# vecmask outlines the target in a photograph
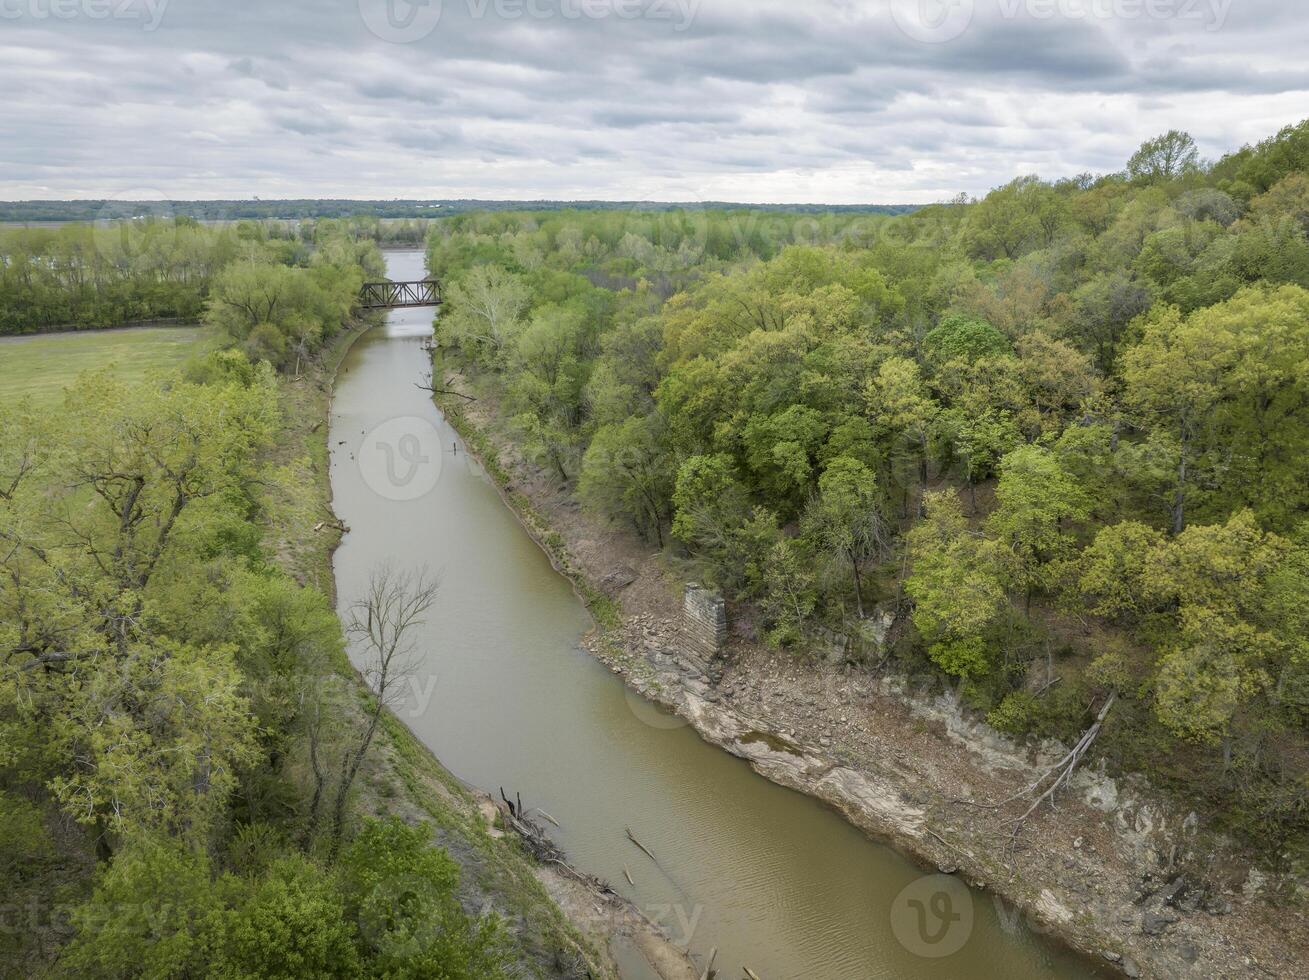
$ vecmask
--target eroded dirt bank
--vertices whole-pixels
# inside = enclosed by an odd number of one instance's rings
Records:
[[[599,614],[590,649],[635,690],[675,712],[708,741],[748,761],[762,776],[827,802],[863,831],[916,857],[926,870],[958,875],[990,896],[1004,921],[1028,923],[1130,977],[1300,977],[1309,958],[1309,930],[1301,907],[1276,907],[1262,891],[1263,879],[1205,831],[1195,814],[1171,812],[1145,785],[1082,771],[1053,812],[1044,811],[1029,824],[1016,849],[1009,844],[1015,809],[981,809],[958,801],[1008,799],[1057,757],[1054,746],[1026,750],[969,718],[950,694],[908,691],[900,679],[820,659],[817,667],[734,635],[722,677],[709,679],[689,664],[679,648],[682,582],[648,544],[589,519],[557,482],[526,461],[495,430],[494,402],[450,403],[441,406],[469,440],[528,529]]]

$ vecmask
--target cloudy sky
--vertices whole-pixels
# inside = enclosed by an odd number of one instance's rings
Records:
[[[965,191],[977,194],[1022,172],[1054,177],[1119,169],[1141,140],[1172,127],[1188,129],[1212,157],[1309,115],[1309,20],[1297,0],[418,0],[91,0],[0,0],[0,198],[433,197],[702,200],[853,203],[931,202]]]

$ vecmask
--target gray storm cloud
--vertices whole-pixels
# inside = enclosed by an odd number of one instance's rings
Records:
[[[1022,172],[1050,176],[1117,169],[1142,139],[1170,127],[1189,129],[1213,156],[1304,117],[1309,78],[1303,59],[1309,28],[1293,4],[1270,0],[837,0],[799,3],[764,0],[359,0],[264,2],[203,0],[0,0],[0,196],[7,198],[108,196],[151,187],[170,197],[516,197],[925,203],[964,191],[979,193]]]

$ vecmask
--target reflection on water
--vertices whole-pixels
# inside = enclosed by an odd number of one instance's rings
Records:
[[[441,594],[421,636],[425,655],[398,713],[449,769],[475,785],[520,793],[526,805],[543,809],[562,824],[553,834],[577,866],[606,879],[703,958],[717,946],[720,976],[736,980],[745,964],[766,980],[786,978],[993,978],[997,980],[1092,976],[1089,966],[1032,935],[1011,909],[922,872],[894,851],[871,842],[839,817],[810,799],[772,784],[633,696],[578,644],[590,624],[583,606],[524,531],[416,382],[423,378],[433,310],[392,311],[386,327],[360,339],[347,359],[337,387],[332,422],[334,508],[351,529],[335,558],[341,607],[361,594],[370,569],[387,558],[409,568],[425,565],[441,575]],[[421,278],[422,253],[389,253],[392,279]],[[625,838],[627,826],[658,859],[655,864]]]

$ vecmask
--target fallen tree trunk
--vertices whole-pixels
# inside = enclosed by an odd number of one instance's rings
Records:
[[[1117,698],[1117,692],[1111,692],[1092,724],[1065,755],[1053,765],[1045,769],[1034,781],[1012,796],[994,803],[983,803],[973,800],[954,800],[953,802],[985,809],[1000,809],[1017,801],[1031,798],[1032,802],[1016,820],[1012,829],[1008,846],[1010,852],[1016,845],[1020,835],[1029,819],[1035,814],[1042,804],[1048,802],[1053,809],[1057,792],[1069,784],[1074,773],[1098,737],[1105,721]]]

